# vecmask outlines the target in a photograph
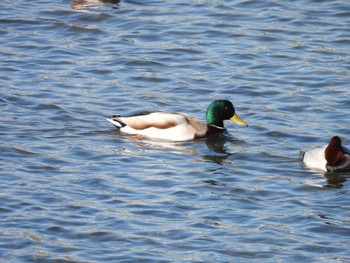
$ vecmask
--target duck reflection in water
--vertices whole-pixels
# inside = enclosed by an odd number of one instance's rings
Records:
[[[199,157],[204,160],[215,164],[222,165],[229,157],[234,155],[241,151],[239,147],[240,141],[235,139],[226,132],[213,135],[209,137],[191,141],[183,142],[174,142],[163,140],[156,140],[150,139],[146,137],[140,136],[130,136],[126,135],[118,130],[114,130],[113,133],[114,134],[121,138],[125,138],[125,140],[132,140],[138,146],[146,151],[152,151],[158,148],[168,149],[169,152],[173,152],[179,154],[189,155]],[[237,147],[237,150],[233,149]]]
[[[326,174],[325,172],[325,176],[327,179],[327,184],[323,186],[326,188],[339,188],[339,189],[343,187],[343,183],[347,181],[348,178],[350,178],[350,174],[343,174],[327,172]]]
[[[120,0],[72,0],[72,7],[74,10],[78,10],[82,8],[85,8],[100,4],[111,4],[118,5],[120,2]]]
[[[237,140],[233,139],[230,135],[223,133],[225,134],[220,134],[214,135],[205,139],[206,147],[207,145],[207,150],[210,150],[205,154],[201,154],[202,158],[209,161],[220,165],[224,163],[229,157],[234,155],[238,152],[236,151],[232,151],[232,147],[238,146],[238,144],[239,140]]]

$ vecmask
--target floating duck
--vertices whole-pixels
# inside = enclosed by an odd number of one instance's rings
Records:
[[[306,166],[310,168],[317,169],[330,172],[345,172],[350,171],[350,156],[349,151],[345,149],[342,145],[341,139],[337,136],[331,137],[331,139],[329,144],[323,147],[316,148],[305,152],[300,150],[300,152],[303,157],[303,161]]]
[[[107,120],[116,126],[121,131],[125,133],[157,139],[176,141],[183,141],[202,138],[225,131],[224,124],[224,120],[231,120],[243,126],[248,126],[248,124],[238,117],[235,111],[233,104],[227,100],[214,100],[209,106],[206,113],[206,124],[196,120],[195,118],[182,113],[172,112],[153,112],[140,115],[136,115],[127,117],[115,116],[111,118],[107,118]]]

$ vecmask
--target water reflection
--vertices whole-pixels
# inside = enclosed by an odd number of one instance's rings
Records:
[[[72,7],[74,10],[78,10],[94,6],[101,4],[112,4],[117,5],[121,2],[118,0],[72,0]],[[118,6],[115,7],[118,8]]]
[[[325,173],[325,176],[327,180],[327,184],[323,187],[332,188],[342,188],[344,183],[346,182],[350,175],[348,174],[343,174],[329,173]]]
[[[193,156],[199,157],[204,160],[213,163],[221,165],[231,156],[238,152],[239,140],[234,139],[227,133],[214,135],[209,137],[197,140],[182,142],[175,142],[169,141],[155,140],[141,136],[124,134],[118,130],[114,130],[113,134],[123,139],[132,141],[136,145],[144,151],[157,151],[157,148],[167,149],[167,152],[171,152],[177,154]]]
[[[237,146],[238,144],[238,140],[234,140],[230,137],[225,134],[217,134],[219,135],[209,137],[205,139],[205,142],[207,146],[209,151],[208,154],[206,154],[202,155],[203,158],[217,164],[223,164],[227,159],[229,157],[235,154],[237,152],[232,152],[231,146]]]

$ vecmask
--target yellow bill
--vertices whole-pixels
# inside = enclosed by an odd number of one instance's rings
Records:
[[[235,123],[239,124],[243,126],[246,126],[247,128],[248,124],[247,123],[237,116],[236,112],[230,119],[231,120],[234,122],[237,122]]]

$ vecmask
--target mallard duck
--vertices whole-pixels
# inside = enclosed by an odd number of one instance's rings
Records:
[[[303,158],[303,161],[306,166],[310,168],[317,169],[330,172],[345,172],[350,171],[350,156],[349,151],[345,149],[342,145],[341,139],[337,136],[331,137],[331,139],[329,144],[323,147],[316,148],[305,152],[300,150],[300,152]]]
[[[238,117],[235,111],[233,104],[227,100],[214,100],[209,106],[206,113],[206,124],[201,122],[190,116],[183,113],[171,112],[158,112],[160,111],[145,114],[126,117],[115,116],[106,119],[113,124],[124,133],[148,137],[150,138],[174,141],[183,141],[202,138],[213,134],[222,132],[225,130],[224,125],[224,120],[231,120],[243,126],[248,126],[248,124]]]

